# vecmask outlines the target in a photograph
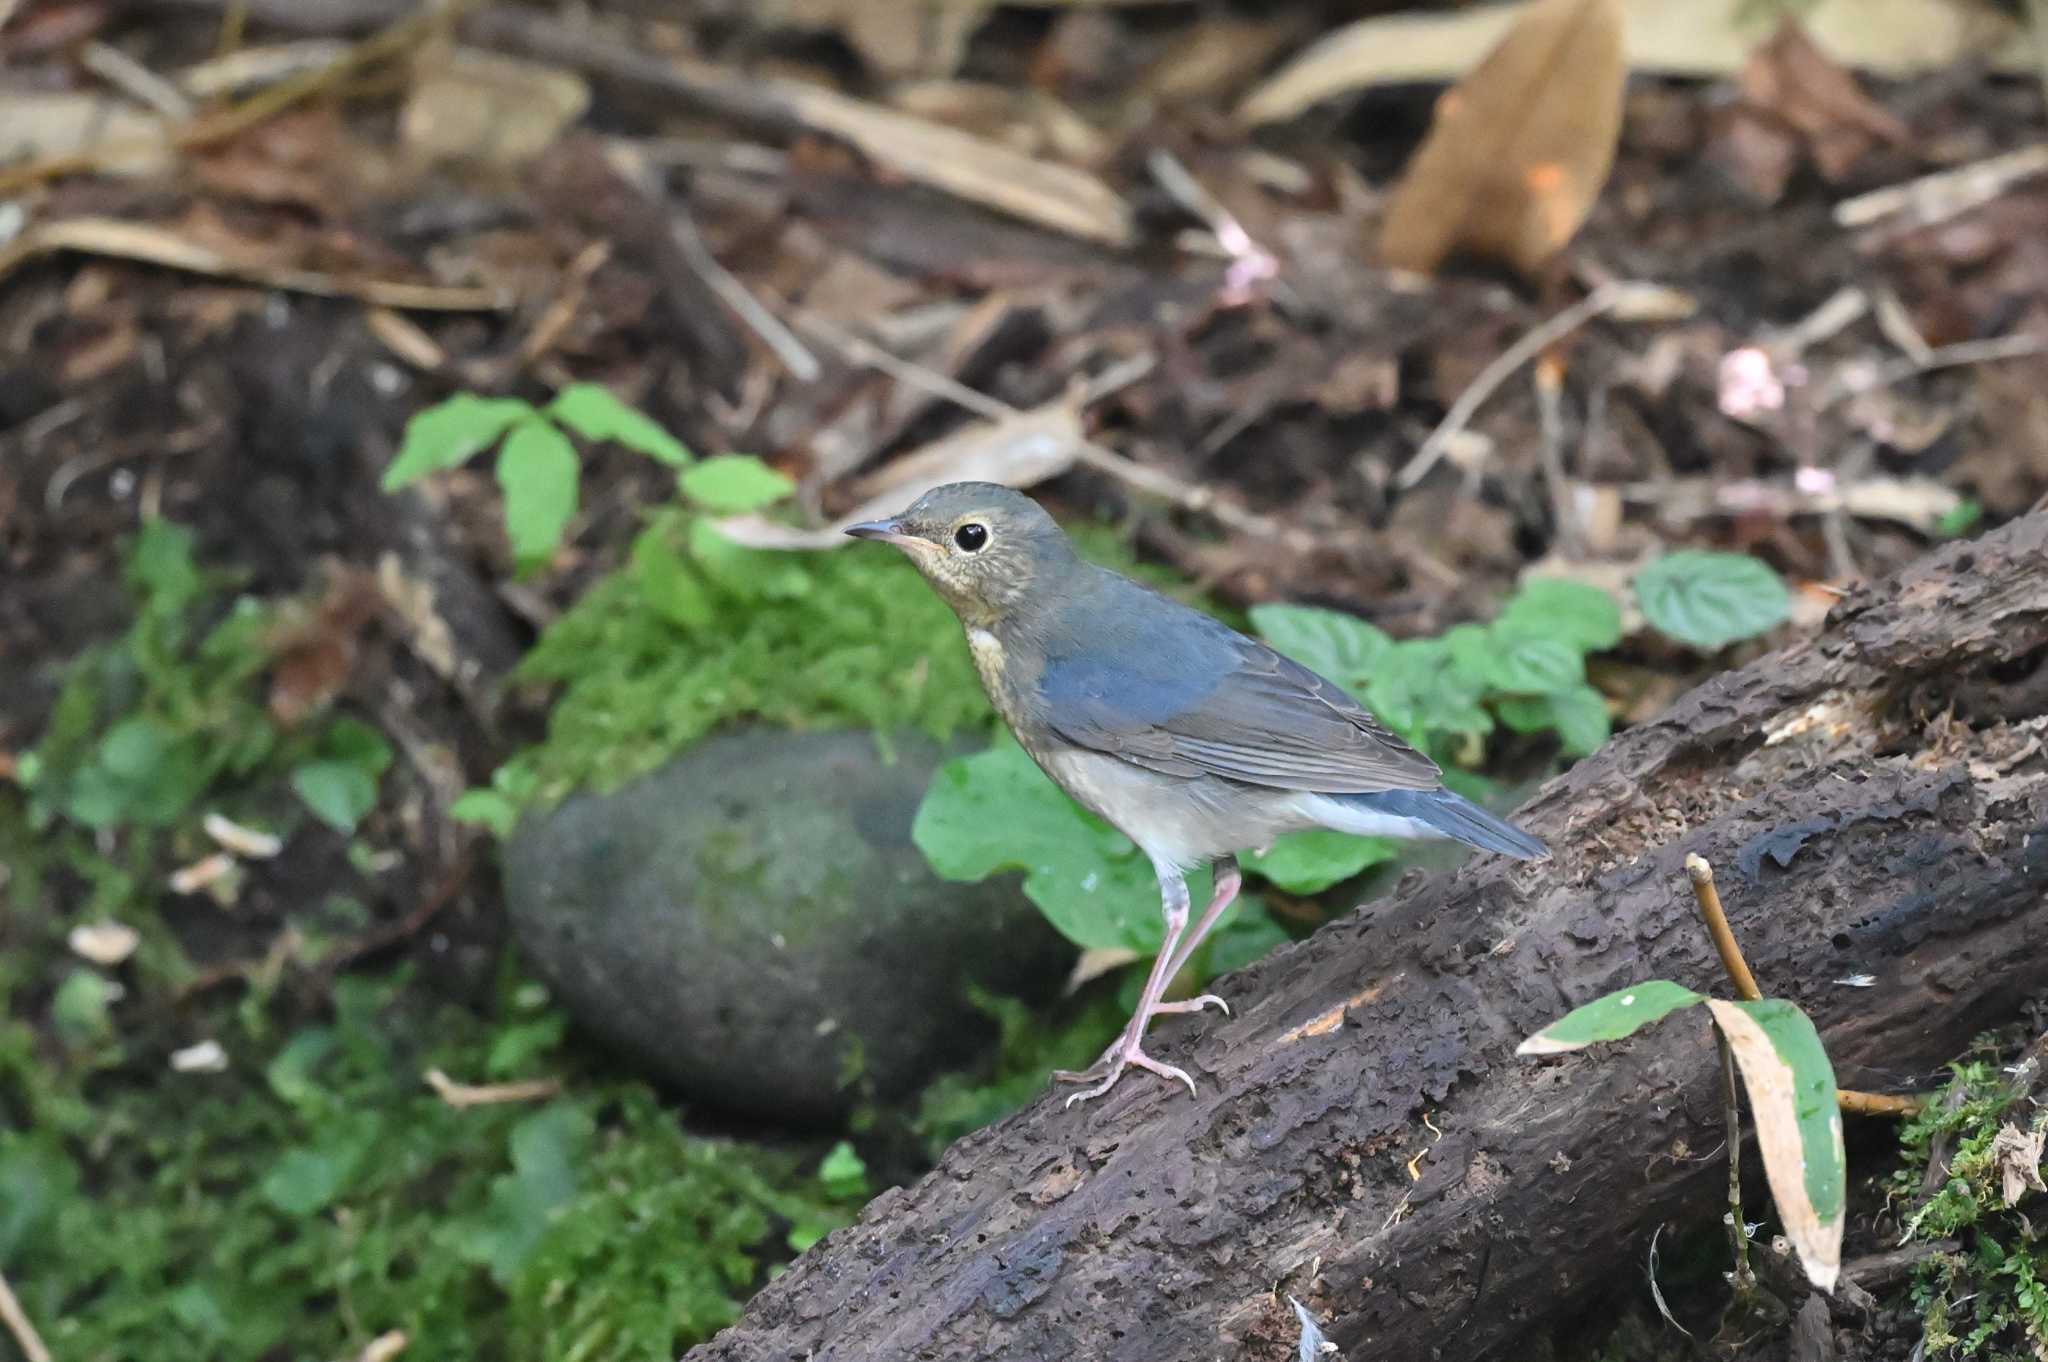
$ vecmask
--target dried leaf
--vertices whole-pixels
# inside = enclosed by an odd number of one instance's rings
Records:
[[[898,512],[928,489],[951,481],[989,481],[1023,489],[1057,476],[1071,466],[1085,440],[1077,406],[1063,399],[995,421],[979,422],[894,461],[862,486],[863,502],[832,523],[817,529],[794,527],[757,515],[733,516],[717,522],[718,531],[742,546],[761,549],[836,549],[852,542],[842,534],[845,526]]]
[[[1459,250],[1502,261],[1527,274],[1534,273],[1571,239],[1596,199],[1612,165],[1619,132],[1624,78],[1620,0],[1540,0],[1470,74],[1439,99],[1431,131],[1407,168],[1389,209],[1380,244],[1386,264],[1428,273]]]
[[[1880,142],[1899,144],[1911,139],[1905,126],[1866,96],[1852,74],[1823,53],[1795,20],[1787,18],[1768,42],[1758,48],[1742,72],[1742,89],[1748,103],[1786,123],[1805,137],[1820,173],[1831,182],[1841,180],[1870,147]]]
[[[991,0],[845,0],[774,0],[757,11],[756,22],[807,29],[837,31],[858,51],[879,78],[894,79],[920,75],[949,75],[958,69],[973,34],[995,5]]]
[[[1328,34],[1252,91],[1237,110],[1240,120],[1255,125],[1286,120],[1333,96],[1376,86],[1450,80],[1467,71],[1532,5],[1483,5],[1444,14],[1392,14],[1363,19]],[[2039,67],[2026,33],[2017,23],[1984,7],[1958,5],[1952,0],[1821,0],[1805,13],[1806,28],[1823,54],[1845,66],[1895,78],[1938,69],[1988,54],[1994,70],[2026,74]],[[1729,4],[1649,0],[1624,0],[1626,60],[1630,71],[1707,79],[1740,73],[1761,33],[1738,23]]]
[[[2029,1190],[2048,1192],[2048,1184],[2044,1184],[2041,1172],[2044,1150],[2044,1140],[2048,1140],[2048,1130],[2038,1129],[2025,1133],[2008,1122],[1996,1134],[1990,1151],[1993,1163],[2001,1178],[2003,1205],[2014,1207]]]
[[[519,167],[548,149],[568,126],[582,116],[591,100],[588,86],[579,76],[564,70],[478,50],[428,48],[416,65],[416,79],[401,116],[400,133],[407,151],[419,163],[468,162],[503,167]]]
[[[1099,177],[1074,167],[1033,158],[992,141],[831,91],[790,82],[770,82],[774,93],[807,128],[844,139],[881,166],[936,189],[1063,233],[1111,245],[1128,245],[1134,234],[1132,210],[1119,194]]]
[[[1768,1182],[1782,1224],[1811,1282],[1823,1292],[1831,1292],[1839,1272],[1845,1201],[1845,1159],[1833,1071],[1812,1024],[1796,1006],[1783,1000],[1734,1001],[1707,999],[1708,1006],[1735,1056],[1748,1099]]]

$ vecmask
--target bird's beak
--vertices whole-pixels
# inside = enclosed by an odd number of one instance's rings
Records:
[[[922,545],[924,541],[905,533],[898,521],[890,519],[857,523],[846,527],[844,532],[851,537],[887,542],[905,548]]]

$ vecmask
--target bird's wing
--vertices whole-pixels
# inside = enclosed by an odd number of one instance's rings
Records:
[[[1069,651],[1049,656],[1038,686],[1047,722],[1068,741],[1167,775],[1211,774],[1270,788],[1327,793],[1435,789],[1441,774],[1434,762],[1402,741],[1334,683],[1200,613],[1153,596],[1148,602],[1173,606],[1172,612],[1133,611]]]

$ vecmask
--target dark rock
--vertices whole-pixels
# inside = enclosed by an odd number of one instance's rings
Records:
[[[580,1023],[692,1098],[768,1117],[809,1122],[843,1115],[867,1090],[884,1100],[911,1092],[943,1066],[969,1058],[993,1030],[966,999],[968,980],[1011,995],[1045,995],[1073,955],[1009,877],[972,885],[940,882],[909,839],[914,813],[942,753],[920,737],[898,740],[893,764],[883,764],[871,734],[749,731],[708,739],[656,773],[608,795],[581,795],[518,828],[504,859],[511,920],[533,964]]]

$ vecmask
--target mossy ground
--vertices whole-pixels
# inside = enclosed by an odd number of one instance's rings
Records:
[[[826,1139],[713,1139],[689,1132],[675,1103],[589,1050],[507,951],[477,996],[389,951],[330,979],[320,961],[408,904],[391,886],[417,864],[400,820],[348,801],[388,802],[391,749],[346,699],[308,724],[281,727],[263,701],[281,612],[195,564],[190,537],[158,525],[130,548],[135,623],[123,637],[67,664],[59,697],[0,807],[0,1267],[57,1354],[69,1360],[342,1358],[397,1330],[412,1357],[667,1358],[717,1329],[776,1265],[849,1216],[874,1189],[859,1157]],[[892,554],[855,552],[747,563],[697,537],[685,514],[660,512],[629,567],[598,582],[531,654],[521,677],[558,687],[546,741],[516,756],[509,781],[532,800],[628,779],[729,719],[953,733],[989,718],[953,620]],[[914,1149],[901,1169],[1036,1092],[1048,1053],[1081,1064],[1116,1024],[1113,997],[1056,1027],[996,999],[1007,1043],[993,1079],[947,1078],[915,1116],[868,1112],[868,1126]],[[278,861],[237,863],[213,898],[166,889],[170,872],[218,849],[200,828],[205,813],[223,813],[287,841]],[[423,1078],[432,1071],[469,1085],[546,1081],[549,1093],[526,1101],[451,1106]],[[67,947],[73,928],[111,922],[135,929],[141,944],[126,960],[96,965]],[[222,1067],[180,1072],[171,1055],[203,1039],[218,1044]],[[351,765],[362,773],[305,793],[305,767]],[[1093,552],[1129,561],[1113,537],[1096,535]]]

